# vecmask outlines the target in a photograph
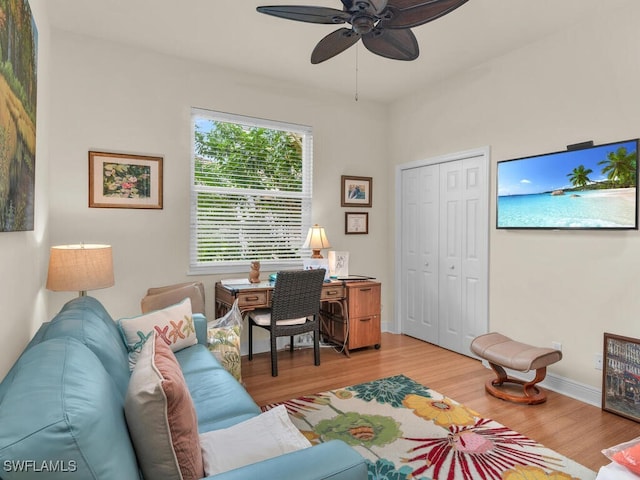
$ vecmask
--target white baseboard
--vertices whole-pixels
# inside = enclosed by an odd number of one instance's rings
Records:
[[[547,389],[575,399],[594,406],[601,407],[602,394],[601,389],[588,385],[548,372],[544,380],[538,385]],[[533,372],[527,373],[505,369],[509,376],[520,379],[531,380],[534,376]],[[484,359],[482,363],[486,368],[490,369],[488,362]]]

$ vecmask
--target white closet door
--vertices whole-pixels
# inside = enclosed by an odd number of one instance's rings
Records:
[[[400,231],[401,240],[399,294],[401,300],[398,310],[403,333],[469,356],[469,346],[474,337],[488,331],[488,228],[489,216],[487,172],[488,166],[488,153],[481,152],[454,159],[401,170],[401,191],[399,196],[402,212]]]
[[[462,230],[461,264],[463,277],[461,282],[462,308],[462,335],[459,353],[470,354],[470,344],[475,337],[488,331],[488,248],[489,226],[488,197],[488,183],[485,157],[477,156],[463,160],[462,172],[463,177],[462,201],[464,210]]]
[[[438,344],[443,347],[455,351],[460,351],[462,328],[461,321],[462,269],[461,254],[463,217],[464,211],[462,199],[462,161],[446,162],[440,165],[439,245],[440,257],[439,298],[439,339]]]
[[[402,222],[404,227],[402,239],[403,260],[402,271],[402,309],[405,314],[403,324],[403,333],[433,343],[438,343],[438,229],[433,227],[438,220],[439,186],[439,172],[438,165],[404,170],[402,177]]]

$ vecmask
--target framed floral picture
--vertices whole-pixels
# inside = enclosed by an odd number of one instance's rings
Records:
[[[371,207],[372,205],[372,177],[360,177],[341,175],[341,206],[346,207],[350,206]]]
[[[163,158],[159,157],[113,153],[89,151],[89,207],[100,208],[128,208],[163,209]]]

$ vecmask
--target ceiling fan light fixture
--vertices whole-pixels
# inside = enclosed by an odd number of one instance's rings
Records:
[[[356,33],[360,35],[364,35],[370,33],[374,29],[375,25],[376,19],[367,15],[362,15],[358,16],[354,16],[351,22],[353,29]]]

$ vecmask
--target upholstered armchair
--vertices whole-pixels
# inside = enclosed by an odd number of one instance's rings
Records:
[[[195,313],[205,314],[205,300],[204,287],[201,282],[188,282],[184,283],[152,288],[148,289],[146,294],[141,301],[141,307],[142,313],[146,313],[164,308],[180,302],[186,298],[190,298],[191,302],[192,312]]]

